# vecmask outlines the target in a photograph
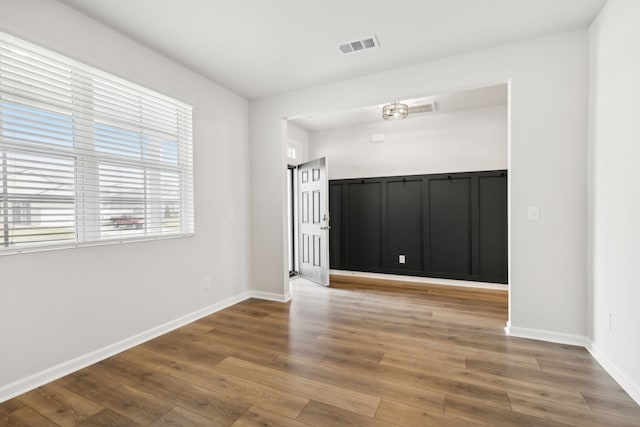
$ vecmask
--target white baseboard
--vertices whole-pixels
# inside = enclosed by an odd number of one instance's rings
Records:
[[[604,369],[629,395],[634,401],[640,405],[640,385],[631,378],[605,355],[605,354],[590,338],[582,336],[539,330],[525,328],[513,327],[508,323],[504,330],[508,335],[518,337],[571,345],[575,345],[585,347],[592,356]]]
[[[284,295],[255,291],[248,291],[201,309],[112,344],[44,370],[4,386],[0,387],[0,403],[81,369],[96,363],[117,354],[204,317],[252,297],[272,301],[285,302],[292,297]]]
[[[594,358],[629,395],[634,401],[640,405],[640,385],[623,372],[622,370],[605,355],[601,348],[597,346],[594,342],[587,338],[587,343],[586,348]]]
[[[483,289],[502,290],[507,291],[509,285],[484,282],[477,282],[460,280],[433,278],[417,276],[410,276],[390,274],[363,272],[338,270],[330,270],[330,274],[368,278],[387,280],[401,281],[430,284],[477,288]]]
[[[0,387],[0,403],[112,356],[216,312],[250,298],[255,298],[279,302],[288,302],[291,298],[291,294],[280,294],[257,291],[248,291],[181,317],[79,357],[47,369],[7,385]],[[586,337],[575,335],[527,328],[513,327],[508,322],[505,331],[508,335],[518,337],[571,345],[583,346],[629,395],[640,405],[640,385],[630,378],[609,359],[596,344]]]
[[[561,344],[572,345],[586,347],[587,342],[587,338],[583,336],[549,331],[517,327],[512,326],[509,324],[505,327],[505,331],[508,335],[516,337],[531,339],[556,343]]]
[[[271,293],[259,291],[249,291],[249,297],[254,298],[266,300],[270,301],[281,302],[285,303],[292,299],[291,294],[281,294]]]

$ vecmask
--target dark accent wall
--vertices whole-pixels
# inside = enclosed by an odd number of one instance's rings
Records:
[[[334,269],[386,273],[500,283],[507,283],[507,170],[339,180],[331,180],[329,186],[329,199],[331,215],[330,246],[330,267]],[[399,263],[399,255],[405,255],[405,263]]]

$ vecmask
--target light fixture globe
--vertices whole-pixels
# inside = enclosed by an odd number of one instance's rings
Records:
[[[384,106],[383,105],[382,114],[383,119],[388,120],[398,120],[405,119],[408,115],[409,110],[407,105],[396,102],[392,103]]]

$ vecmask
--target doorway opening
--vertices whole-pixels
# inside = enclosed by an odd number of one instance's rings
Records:
[[[286,137],[302,142],[305,155],[301,160],[325,157],[331,158],[331,181],[342,180],[352,185],[354,194],[363,184],[376,178],[393,177],[408,178],[420,175],[445,174],[449,184],[449,176],[455,173],[498,171],[501,182],[505,180],[501,173],[509,171],[509,82],[494,85],[447,92],[437,95],[401,100],[414,109],[406,121],[384,121],[379,118],[383,104],[340,111],[308,113],[287,117]],[[334,268],[330,273],[366,276],[382,275],[386,278],[400,280],[409,276],[416,281],[452,285],[508,290],[508,266],[506,279],[496,283],[488,283],[477,278],[457,277],[438,277],[430,273],[425,279],[416,274],[403,274],[413,257],[406,255],[407,248],[398,253],[406,256],[382,257],[383,262],[401,264],[396,277],[392,274],[372,271],[376,268],[359,265],[356,273],[352,267],[344,271]],[[428,242],[422,244],[422,255],[417,253],[418,261],[427,258],[430,262],[434,254],[424,255]],[[416,108],[424,104],[434,105],[430,113],[423,113]],[[332,243],[336,239],[330,239],[329,243],[332,247],[331,259],[339,258]],[[505,173],[507,184],[507,228],[508,224],[508,174]],[[350,260],[355,257],[344,251],[339,251]],[[335,205],[331,213],[336,220]],[[401,180],[403,188],[410,185]],[[507,267],[510,261],[507,247]],[[339,222],[334,222],[335,227],[340,228]],[[470,246],[479,246],[472,241]],[[352,241],[356,237],[347,235]]]
[[[296,199],[295,194],[296,170],[296,166],[288,165],[287,168],[287,196],[288,236],[288,259],[289,277],[291,278],[298,275],[297,266],[297,255],[296,240],[295,238],[297,229],[296,224]]]

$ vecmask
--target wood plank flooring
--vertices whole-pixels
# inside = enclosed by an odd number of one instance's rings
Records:
[[[108,426],[354,426],[640,426],[640,408],[582,348],[504,336],[503,329],[507,314],[507,292],[337,277],[333,277],[331,289],[299,281],[292,286],[293,300],[287,304],[250,299],[11,400],[0,404],[0,426],[61,426],[65,427]]]

